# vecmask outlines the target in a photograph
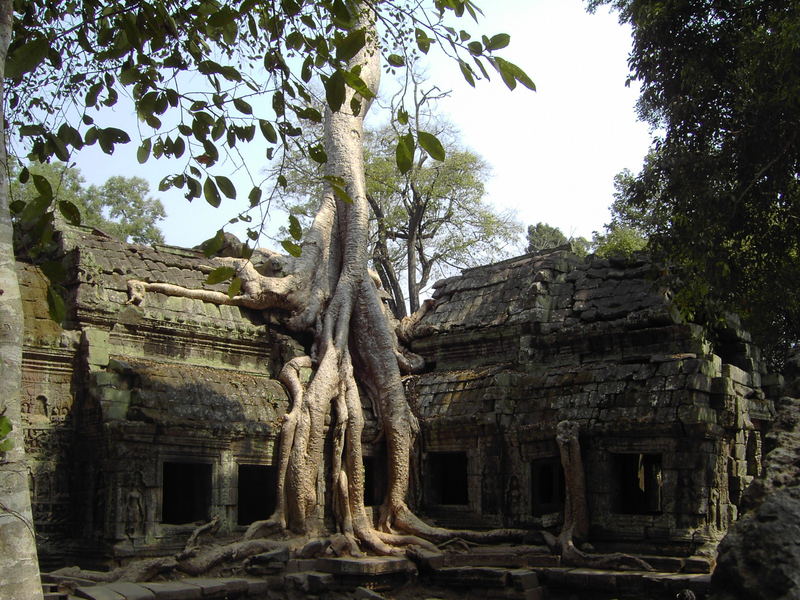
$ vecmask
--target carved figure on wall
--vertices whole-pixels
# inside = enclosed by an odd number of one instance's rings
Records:
[[[145,532],[146,512],[146,491],[141,472],[137,471],[133,477],[134,482],[126,498],[125,517],[125,533],[130,538],[143,536]]]

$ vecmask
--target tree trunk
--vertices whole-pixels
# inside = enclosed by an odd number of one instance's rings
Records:
[[[405,398],[399,363],[409,361],[400,354],[397,337],[368,270],[368,204],[363,166],[362,125],[370,100],[358,97],[348,88],[345,100],[338,112],[325,111],[326,175],[333,181],[345,181],[348,203],[338,198],[332,186],[324,190],[321,206],[303,243],[301,257],[287,261],[285,277],[265,277],[242,259],[216,259],[223,264],[234,265],[242,282],[242,294],[231,299],[221,292],[190,290],[169,284],[128,281],[131,303],[144,302],[146,291],[157,290],[163,293],[261,309],[279,307],[292,312],[288,325],[296,330],[314,332],[314,343],[309,356],[295,358],[285,365],[279,376],[288,389],[292,403],[280,432],[277,508],[269,520],[252,524],[244,536],[249,539],[275,527],[311,536],[324,533],[325,489],[329,492],[336,527],[354,555],[366,549],[379,554],[402,554],[409,545],[433,547],[416,535],[439,540],[459,536],[485,540],[521,536],[524,532],[454,532],[425,525],[406,507],[411,451],[419,426]],[[362,392],[368,396],[382,430],[387,450],[387,488],[378,526],[369,519],[364,504],[364,473],[361,440],[363,425]],[[373,14],[367,3],[353,2],[347,6],[359,12],[359,26],[366,30],[367,43],[347,65],[349,71],[356,69],[371,92],[377,93],[380,74],[380,60]],[[311,380],[304,384],[305,370],[312,370]],[[416,274],[413,263],[409,267],[412,279]]]
[[[13,447],[6,453],[0,452],[0,598],[7,600],[29,600],[43,597],[39,574],[30,502],[27,464],[25,459],[21,417],[21,387],[23,320],[22,306],[13,250],[13,232],[9,207],[9,189],[5,131],[4,125],[0,130],[0,231],[0,363],[2,367],[0,382],[0,415],[9,419],[13,427],[10,437]],[[4,81],[5,62],[10,41],[13,21],[13,1],[0,0],[0,81]],[[0,106],[2,106],[4,89],[0,85]]]

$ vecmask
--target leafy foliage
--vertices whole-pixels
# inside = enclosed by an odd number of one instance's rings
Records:
[[[626,177],[617,205],[627,222],[641,228],[650,238],[651,248],[672,266],[680,281],[680,295],[688,312],[713,316],[728,308],[739,312],[758,341],[776,356],[800,338],[800,238],[797,227],[800,216],[800,135],[800,48],[799,43],[800,4],[790,1],[665,2],[652,0],[592,0],[590,7],[608,3],[620,11],[620,19],[633,25],[634,45],[630,58],[631,76],[642,83],[639,111],[658,133],[639,175]]]
[[[605,233],[594,233],[592,244],[596,255],[603,257],[629,257],[635,252],[643,250],[647,247],[648,240],[636,228],[623,226],[612,226],[607,227]]]
[[[0,455],[11,450],[13,447],[13,442],[9,437],[13,427],[11,420],[6,415],[0,415]]]
[[[545,251],[569,243],[572,251],[580,256],[585,256],[591,250],[591,244],[585,237],[568,237],[557,227],[552,226],[546,223],[539,222],[535,225],[529,225],[527,231],[527,252],[532,253]]]
[[[15,2],[15,19],[7,76],[10,86],[5,113],[12,132],[18,133],[17,148],[31,160],[44,163],[54,158],[67,162],[76,150],[96,144],[106,153],[112,153],[116,145],[130,142],[132,133],[107,125],[107,110],[123,100],[131,103],[142,124],[138,161],[167,157],[183,160],[183,171],[166,178],[159,187],[183,189],[188,200],[203,198],[214,206],[239,195],[230,180],[213,171],[226,162],[241,166],[236,146],[262,136],[268,159],[278,155],[296,142],[306,125],[321,122],[320,98],[311,82],[321,80],[325,103],[333,110],[357,111],[372,95],[360,77],[358,67],[348,70],[346,62],[366,44],[366,29],[358,29],[354,3],[343,0],[283,0],[280,4],[263,0],[192,0],[143,0],[133,3],[115,0]],[[390,71],[403,68],[410,56],[425,54],[435,45],[455,59],[464,75],[472,84],[496,71],[510,88],[519,83],[532,89],[534,84],[520,68],[494,54],[509,43],[505,33],[473,40],[470,33],[447,25],[448,16],[477,18],[480,12],[471,0],[436,0],[424,10],[415,2],[399,0],[374,4]],[[409,141],[441,159],[441,142],[416,131],[397,144],[401,151]],[[53,198],[45,194],[29,213],[44,219],[38,226],[42,241],[53,234],[45,216]],[[250,203],[254,206],[263,200],[260,182],[251,175]],[[342,106],[347,87],[359,93],[348,106]],[[320,146],[310,155],[321,163],[327,159]],[[244,212],[240,218],[249,223],[252,217]],[[252,228],[258,238],[260,223]]]
[[[136,177],[112,176],[101,186],[86,186],[79,169],[56,162],[32,166],[29,171],[33,175],[23,185],[17,177],[12,180],[10,192],[17,214],[24,214],[27,207],[41,196],[36,184],[49,187],[60,211],[69,222],[78,223],[97,228],[120,240],[143,244],[163,243],[163,235],[157,223],[165,217],[164,207],[159,200],[149,197],[149,185],[144,179]]]
[[[545,223],[540,222],[535,225],[529,225],[527,231],[527,242],[528,240],[527,252],[531,253],[538,252],[556,247],[567,243],[567,238],[559,228],[551,226]]]

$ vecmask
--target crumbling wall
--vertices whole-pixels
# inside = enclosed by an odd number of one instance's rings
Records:
[[[558,421],[579,422],[587,476],[592,542],[602,548],[688,554],[713,546],[736,517],[743,489],[760,470],[762,432],[773,417],[773,407],[762,391],[763,367],[747,335],[733,324],[725,331],[727,355],[735,355],[740,369],[710,344],[702,327],[682,320],[672,306],[669,291],[659,285],[658,271],[644,258],[612,261],[593,257],[584,260],[566,251],[530,255],[475,269],[437,284],[434,295],[436,306],[423,320],[413,347],[434,367],[408,384],[423,428],[422,453],[461,452],[467,454],[468,502],[461,510],[488,526],[556,527],[562,518],[563,490],[554,435]],[[454,515],[452,508],[422,499],[432,514],[446,520]]]
[[[303,351],[301,345],[261,312],[150,293],[141,307],[128,304],[127,280],[165,281],[189,287],[224,290],[224,285],[205,286],[208,260],[200,252],[166,246],[148,247],[125,244],[86,228],[68,228],[62,233],[60,257],[68,274],[68,315],[63,330],[46,316],[45,279],[34,266],[19,263],[26,313],[25,370],[26,445],[31,459],[33,502],[40,552],[46,566],[77,560],[84,565],[180,549],[197,522],[218,516],[222,534],[245,528],[241,513],[256,514],[252,508],[242,506],[241,494],[252,494],[257,481],[268,481],[275,456],[275,442],[288,399],[282,386],[274,378],[276,365]],[[199,487],[203,501],[183,513],[166,505],[181,504],[180,487]]]

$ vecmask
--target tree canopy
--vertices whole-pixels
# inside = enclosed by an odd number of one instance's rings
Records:
[[[797,2],[756,0],[690,3],[674,0],[591,0],[590,7],[608,3],[619,11],[621,20],[633,26],[634,45],[630,57],[631,77],[642,83],[639,114],[655,128],[654,143],[639,175],[626,179],[618,202],[628,224],[641,228],[650,238],[651,247],[679,277],[678,298],[690,313],[711,317],[728,308],[739,312],[756,339],[772,351],[773,357],[800,338],[800,238],[797,227],[800,216],[800,136],[800,47],[797,43],[800,6]]]
[[[35,164],[29,169],[32,174],[45,177],[54,187],[53,193],[56,201],[69,202],[79,210],[81,224],[95,227],[120,240],[134,243],[145,244],[163,243],[164,237],[157,223],[166,216],[162,202],[149,196],[150,187],[147,181],[139,177],[112,176],[100,186],[92,185],[87,187],[79,169],[59,162]],[[21,210],[39,195],[32,179],[22,185],[15,176],[11,183],[12,210],[16,207]]]

